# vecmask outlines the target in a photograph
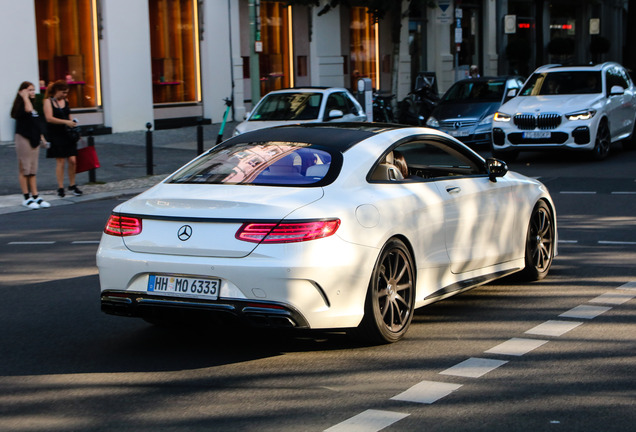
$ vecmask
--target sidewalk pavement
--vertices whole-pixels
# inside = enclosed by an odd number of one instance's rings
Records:
[[[76,183],[83,192],[83,196],[75,197],[67,191],[64,199],[57,196],[57,185],[55,173],[55,159],[47,159],[45,150],[41,148],[40,153],[37,181],[40,196],[52,206],[66,205],[124,195],[136,195],[154,185],[187,162],[197,156],[197,126],[152,131],[153,153],[153,175],[147,175],[146,154],[146,130],[94,136],[95,146],[101,166],[95,170],[95,183],[89,183],[89,176],[88,172],[77,174]],[[18,181],[18,167],[14,142],[0,142],[0,214],[28,211],[46,211],[46,209],[32,210],[21,205],[24,199],[21,193]],[[221,124],[203,125],[203,147],[205,151],[215,145]],[[238,122],[227,122],[223,135],[224,140],[231,137]],[[65,189],[69,187],[67,174],[65,172]]]

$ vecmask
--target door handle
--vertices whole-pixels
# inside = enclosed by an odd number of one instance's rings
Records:
[[[461,188],[457,186],[447,186],[446,189],[447,193],[452,194],[456,194],[460,192],[461,192]]]

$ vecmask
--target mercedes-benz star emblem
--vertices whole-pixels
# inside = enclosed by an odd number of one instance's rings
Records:
[[[187,225],[183,225],[183,226],[179,228],[177,236],[178,236],[179,240],[183,241],[187,241],[192,235],[192,230],[191,226]]]

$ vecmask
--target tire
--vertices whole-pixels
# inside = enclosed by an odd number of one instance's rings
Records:
[[[553,214],[551,210],[543,200],[535,205],[532,213],[527,231],[525,250],[525,267],[522,272],[523,279],[531,281],[541,280],[547,276],[553,260],[555,248],[555,228]]]
[[[409,250],[401,240],[393,238],[383,248],[375,265],[369,285],[365,305],[365,315],[359,327],[355,330],[354,335],[374,343],[391,343],[396,342],[404,336],[408,329],[412,320],[415,301],[415,277],[413,261]]]
[[[592,151],[592,156],[593,160],[599,161],[603,160],[608,156],[610,149],[611,144],[611,140],[610,131],[606,121],[602,121],[599,125],[596,136],[595,141],[595,145]]]

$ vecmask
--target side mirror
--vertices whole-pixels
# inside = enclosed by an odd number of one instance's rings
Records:
[[[490,158],[486,160],[486,163],[489,175],[489,179],[494,182],[496,182],[497,177],[501,177],[505,176],[508,171],[508,165],[503,161],[498,159]]]
[[[622,95],[625,93],[625,89],[623,87],[616,85],[614,86],[612,86],[610,92],[610,96],[618,95]]]
[[[508,99],[509,98],[512,98],[516,96],[517,92],[517,89],[510,89],[507,94]]]
[[[344,117],[344,115],[343,111],[335,109],[331,109],[333,110],[330,110],[326,119],[324,120],[329,121],[342,118]]]
[[[246,120],[250,117],[251,113],[251,111],[248,111],[244,114],[243,119]]]

